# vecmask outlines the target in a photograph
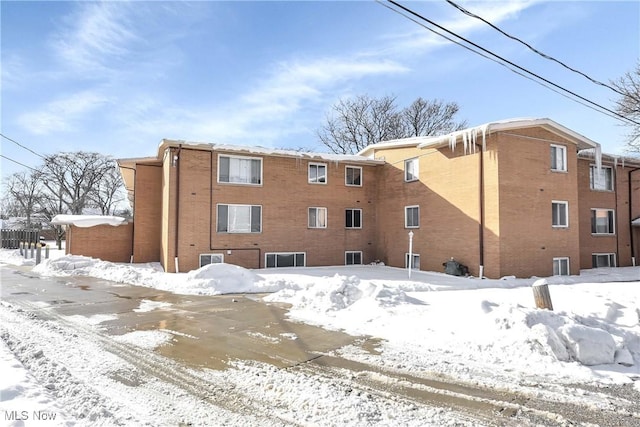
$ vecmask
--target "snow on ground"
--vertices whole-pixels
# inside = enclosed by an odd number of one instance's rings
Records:
[[[269,293],[263,300],[290,304],[289,316],[293,319],[355,334],[380,338],[380,356],[360,354],[357,349],[343,348],[342,356],[409,371],[433,371],[468,380],[481,371],[494,376],[503,385],[517,377],[520,381],[605,384],[633,383],[640,392],[640,267],[606,268],[582,271],[581,275],[546,278],[555,311],[536,309],[531,285],[539,278],[522,279],[506,278],[496,280],[454,277],[441,273],[413,271],[410,280],[405,270],[383,266],[351,266],[249,270],[233,265],[215,264],[187,273],[165,274],[158,264],[117,264],[79,256],[53,257],[32,269],[43,276],[87,275],[118,282],[150,287],[182,294]],[[164,330],[154,335],[119,338],[147,348],[162,345],[170,335]],[[22,260],[12,251],[2,250],[0,254],[0,262],[21,264]],[[152,310],[160,307],[144,301],[138,310]]]

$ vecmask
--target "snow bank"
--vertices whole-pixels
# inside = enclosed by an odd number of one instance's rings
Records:
[[[61,214],[55,216],[51,221],[51,225],[72,225],[84,228],[102,225],[107,225],[116,226],[127,223],[126,222],[125,218],[117,216],[89,215],[65,215]]]
[[[2,369],[2,380],[0,384],[0,408],[5,426],[41,425],[52,426],[70,426],[75,424],[65,421],[67,417],[62,409],[63,405],[60,405],[46,387],[38,382],[33,376],[15,357],[4,341],[0,339],[0,365]],[[13,420],[6,418],[13,416]]]

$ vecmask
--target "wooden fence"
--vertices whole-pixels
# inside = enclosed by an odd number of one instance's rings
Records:
[[[40,230],[24,230],[2,229],[1,234],[2,248],[13,249],[18,249],[21,242],[36,243],[36,244],[40,242]]]

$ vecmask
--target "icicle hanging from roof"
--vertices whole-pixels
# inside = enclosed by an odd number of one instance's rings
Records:
[[[601,148],[600,144],[597,144],[595,148],[595,157],[596,167],[599,173],[602,167],[602,155]]]
[[[477,149],[478,139],[478,134],[482,132],[482,150],[486,152],[486,141],[487,125],[477,127],[451,133],[449,136],[449,146],[452,151],[456,150],[458,136],[462,141],[464,154],[475,154]]]

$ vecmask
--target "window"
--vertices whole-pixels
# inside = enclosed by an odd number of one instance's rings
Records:
[[[405,228],[419,228],[419,206],[406,206],[405,209]]]
[[[551,170],[556,171],[567,171],[566,156],[566,147],[559,145],[551,145]]]
[[[311,183],[326,184],[327,180],[327,165],[318,163],[310,163],[309,165],[308,182]]]
[[[240,233],[261,233],[261,206],[249,205],[233,205],[219,204],[217,207],[217,232]]]
[[[218,160],[218,182],[223,183],[251,184],[259,186],[262,182],[262,158],[243,157],[237,156],[219,155]]]
[[[345,171],[345,185],[350,186],[362,186],[362,168],[360,167],[346,166]]]
[[[607,267],[616,267],[616,257],[615,253],[593,253],[592,256],[592,268]]]
[[[560,257],[558,258],[553,258],[553,276],[562,275],[570,275],[569,261],[569,257]]]
[[[552,226],[558,228],[564,228],[568,227],[568,202],[562,201],[552,201]]]
[[[599,171],[595,165],[590,165],[590,187],[592,190],[609,191],[613,191],[613,169],[610,167],[601,167]]]
[[[412,263],[411,268],[419,270],[420,268],[420,255],[418,254],[412,254]],[[409,253],[405,253],[405,268],[408,268],[409,264]]]
[[[614,210],[606,209],[591,209],[591,234],[615,234],[614,223]]]
[[[346,209],[346,217],[345,228],[362,228],[362,209]]]
[[[404,161],[404,180],[407,182],[414,181],[419,179],[419,167],[418,158],[409,159]]]
[[[199,257],[199,266],[202,267],[206,265],[219,263],[223,263],[224,261],[224,255],[222,254],[200,254]]]
[[[304,267],[306,262],[306,254],[303,252],[293,252],[289,253],[265,253],[265,264],[267,268],[288,267]]]
[[[308,209],[308,228],[327,228],[327,208],[321,207],[312,207]]]
[[[362,263],[362,252],[360,251],[346,251],[345,254],[345,265],[361,265]]]

